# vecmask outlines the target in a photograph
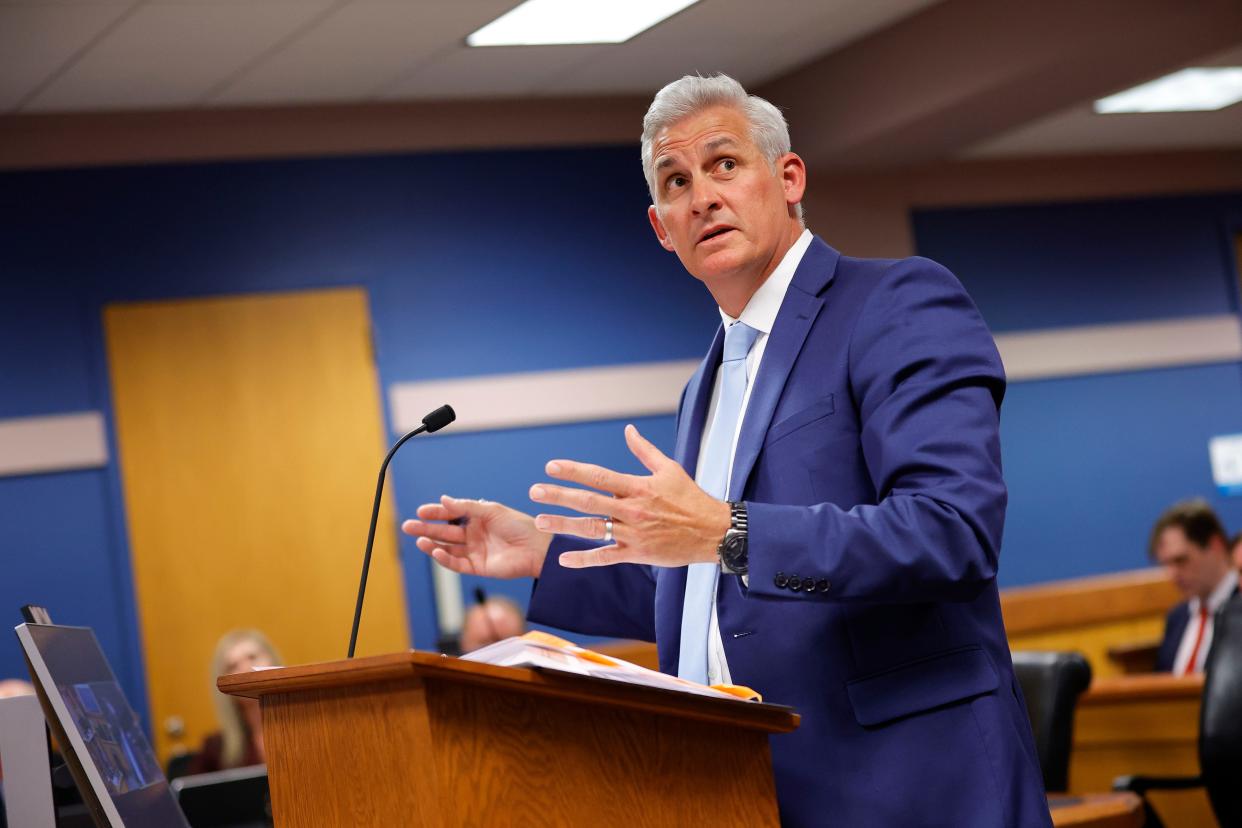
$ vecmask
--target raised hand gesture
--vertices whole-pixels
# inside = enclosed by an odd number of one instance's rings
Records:
[[[417,509],[418,519],[407,520],[401,525],[404,532],[417,538],[416,545],[439,564],[455,572],[504,579],[539,576],[552,537],[537,529],[531,516],[496,502],[453,498],[446,495],[437,503],[424,504]],[[439,524],[426,521],[452,521]]]

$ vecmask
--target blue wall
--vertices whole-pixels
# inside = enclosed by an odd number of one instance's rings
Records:
[[[101,330],[100,308],[112,301],[359,285],[370,293],[382,386],[401,381],[697,357],[719,319],[707,292],[655,243],[645,217],[647,198],[633,147],[575,151],[524,151],[13,173],[0,175],[0,418],[111,408]],[[1212,491],[1205,448],[1208,436],[1242,430],[1242,378],[1236,364],[1013,384],[1004,409],[1005,458],[1012,496],[1001,577],[1008,585],[1142,566],[1146,530],[1154,513],[1176,497]],[[1227,230],[1242,202],[1235,197],[919,212],[913,218],[920,252],[947,263],[962,277],[997,332],[1234,311],[1236,302]],[[102,470],[0,478],[0,614],[28,601],[49,606],[59,621],[94,626],[131,700],[145,709],[145,692],[118,471],[115,463]],[[392,479],[400,516],[445,491],[527,505],[526,490],[552,456],[571,456],[639,472],[623,445],[620,423],[594,423],[441,437],[412,444],[393,462]],[[405,537],[401,540],[415,645],[432,647],[435,628],[428,563]],[[14,638],[0,635],[0,677],[24,673]],[[640,428],[668,451],[672,444],[672,417],[639,420]],[[526,601],[527,583],[488,583],[487,589]],[[1229,524],[1242,528],[1242,501],[1219,502]]]
[[[1206,446],[1213,435],[1242,432],[1242,366],[1234,363],[1060,379],[1011,383],[1002,414],[1003,453],[1010,498],[1001,569],[1001,584],[1012,585],[1144,566],[1148,531],[1157,514],[1175,500],[1194,495],[1209,497],[1232,532],[1242,528],[1242,499],[1216,495]],[[968,288],[995,333],[1238,312],[1237,272],[1232,251],[1233,235],[1242,229],[1242,194],[993,208],[917,211],[912,219],[919,253],[949,265]]]
[[[0,175],[0,418],[94,409],[111,412],[99,313],[106,302],[362,284],[370,293],[381,385],[431,378],[696,357],[705,347],[719,318],[709,296],[654,239],[644,213],[648,202],[635,148],[479,153],[37,172]],[[0,603],[14,624],[21,603],[44,604],[59,622],[92,625],[134,705],[146,708],[119,475],[115,463],[103,470],[0,478],[0,547],[5,551]],[[394,461],[391,480],[401,516],[444,491],[530,506],[525,492],[552,456],[571,456],[639,472],[624,446],[620,423],[598,423],[494,433],[451,435],[412,444]],[[433,647],[436,636],[428,560],[402,535],[412,637],[418,647]],[[24,674],[15,638],[0,635],[0,676]],[[638,426],[667,451],[673,443],[672,417],[640,419]],[[488,583],[488,589],[525,602],[530,583]]]

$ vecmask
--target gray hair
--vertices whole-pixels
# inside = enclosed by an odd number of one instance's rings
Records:
[[[681,120],[713,106],[730,106],[741,112],[750,124],[752,139],[775,173],[777,160],[792,149],[787,122],[779,109],[767,100],[747,93],[739,82],[725,74],[707,76],[687,75],[663,87],[655,96],[644,118],[641,140],[641,156],[644,173],[651,197],[655,203],[655,179],[653,143],[660,132]],[[796,208],[796,215],[801,220],[802,208],[800,203]]]

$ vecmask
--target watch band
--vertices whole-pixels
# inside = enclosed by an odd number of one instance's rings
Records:
[[[748,513],[744,502],[730,502],[732,525],[730,529],[744,533],[748,532]]]

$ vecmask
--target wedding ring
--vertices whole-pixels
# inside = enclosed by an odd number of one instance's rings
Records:
[[[610,517],[604,520],[604,534],[602,539],[605,544],[610,543],[614,541],[614,520]]]

